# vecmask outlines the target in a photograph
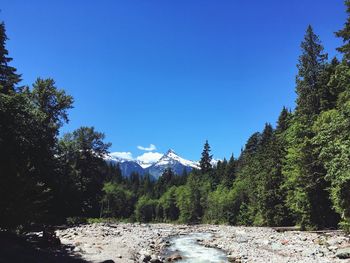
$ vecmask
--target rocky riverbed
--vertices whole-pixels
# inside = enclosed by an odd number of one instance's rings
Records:
[[[79,226],[56,231],[57,236],[61,239],[62,243],[73,247],[72,253],[81,256],[88,261],[99,262],[110,260],[109,262],[166,262],[180,260],[184,256],[178,253],[169,254],[174,237],[196,233],[210,233],[210,239],[196,240],[200,245],[221,249],[226,253],[229,262],[316,262],[350,262],[350,237],[339,231],[320,233],[315,233],[294,231],[286,232],[278,232],[270,228],[244,227],[205,225],[188,226],[184,225],[160,224],[105,224],[101,223]]]

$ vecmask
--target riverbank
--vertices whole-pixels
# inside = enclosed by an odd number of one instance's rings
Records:
[[[166,259],[161,256],[167,248],[171,246],[170,237],[192,233],[212,233],[211,238],[207,240],[197,240],[204,246],[218,248],[223,250],[227,253],[229,262],[350,262],[350,237],[339,231],[320,233],[315,233],[295,231],[287,232],[278,232],[270,228],[244,227],[205,225],[198,225],[192,226],[165,224],[89,224],[55,231],[63,244],[73,246],[71,253],[91,262],[102,262],[106,260],[123,263],[136,262],[156,262],[167,261],[178,255],[169,255]],[[349,259],[339,259],[348,255]]]

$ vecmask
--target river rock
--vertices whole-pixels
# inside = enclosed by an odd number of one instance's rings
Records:
[[[73,250],[73,252],[81,252],[82,251],[80,247],[75,247]]]
[[[331,238],[326,241],[326,245],[329,246],[334,246],[338,245],[342,243],[343,239],[342,239],[338,237],[334,237],[336,238]]]
[[[151,257],[150,262],[153,263],[161,263],[162,262],[157,256],[153,254]]]
[[[346,259],[350,258],[350,247],[348,247],[339,249],[338,250],[336,254],[337,257],[341,259]]]
[[[265,246],[267,246],[271,244],[272,243],[268,240],[266,239],[262,241],[262,244]]]
[[[150,263],[162,263],[162,262],[159,258],[155,257],[154,258],[152,257],[150,261]]]
[[[247,243],[249,241],[247,237],[243,236],[237,236],[236,241],[238,243]]]
[[[241,261],[242,260],[238,257],[233,255],[228,255],[227,258],[228,262],[235,263],[240,263]]]
[[[339,248],[336,246],[328,246],[327,249],[334,252]]]
[[[151,256],[148,254],[144,254],[140,256],[139,262],[149,262],[151,260]]]
[[[167,258],[167,261],[170,262],[177,261],[182,259],[182,256],[178,253],[176,253],[172,255]]]
[[[280,250],[281,249],[281,245],[277,243],[273,243],[271,247],[272,247],[272,250]]]

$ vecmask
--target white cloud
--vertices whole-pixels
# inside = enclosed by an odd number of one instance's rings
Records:
[[[133,157],[131,152],[113,152],[109,154],[111,155],[110,156],[117,158],[119,158],[129,160],[133,160]]]
[[[156,150],[156,146],[154,144],[150,144],[149,147],[138,146],[136,147],[140,150],[147,151],[152,151]]]
[[[148,152],[141,155],[136,158],[137,160],[142,162],[143,163],[148,164],[152,164],[158,161],[163,155],[163,154],[155,152]]]

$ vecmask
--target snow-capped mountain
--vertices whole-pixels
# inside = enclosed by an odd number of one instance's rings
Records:
[[[191,161],[185,159],[176,154],[173,150],[170,149],[155,163],[146,169],[146,172],[153,176],[153,177],[158,178],[161,176],[165,169],[170,168],[171,168],[174,173],[179,174],[181,175],[185,169],[188,172],[192,170],[193,169],[198,169],[198,163]]]
[[[178,155],[172,150],[170,148],[165,154],[153,153],[153,158],[144,159],[140,158],[133,159],[127,155],[123,157],[124,156],[118,156],[111,154],[105,157],[106,162],[119,163],[123,176],[130,176],[131,172],[136,172],[142,175],[148,173],[156,179],[160,177],[166,168],[171,168],[174,173],[181,175],[185,169],[188,173],[193,169],[198,169],[200,165],[196,162],[191,161],[183,158]]]

